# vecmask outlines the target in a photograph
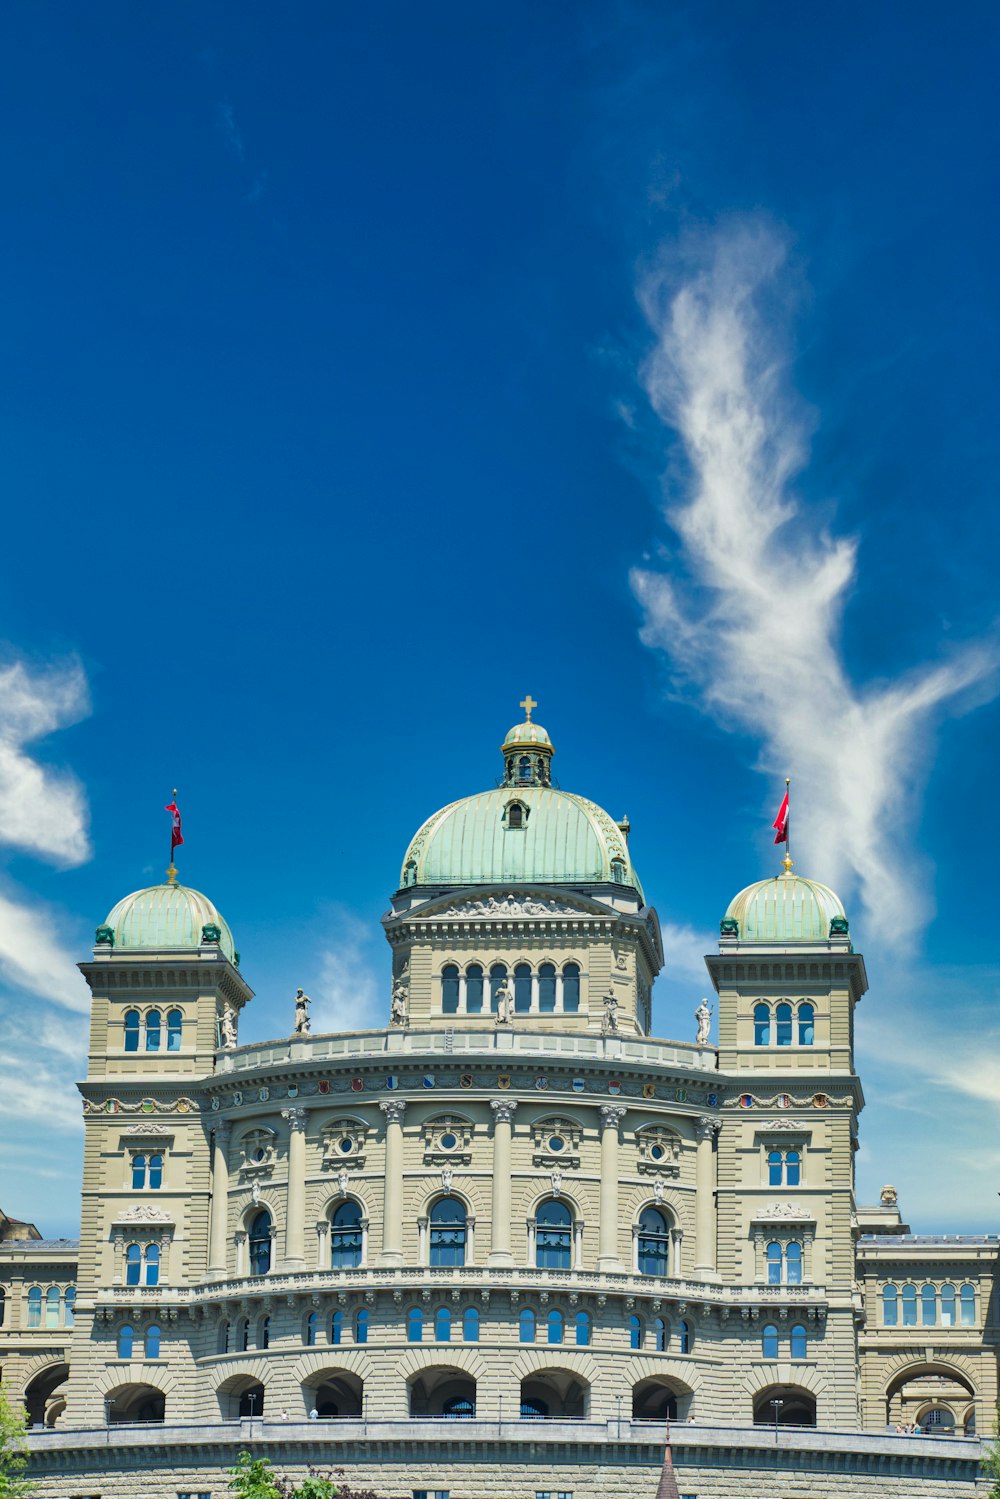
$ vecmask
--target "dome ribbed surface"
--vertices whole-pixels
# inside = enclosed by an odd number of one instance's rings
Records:
[[[737,920],[740,938],[744,940],[777,941],[828,940],[832,918],[844,918],[846,914],[838,896],[825,885],[802,877],[782,874],[746,887],[730,902],[725,918]]]
[[[583,797],[544,786],[505,786],[451,803],[430,817],[417,832],[407,851],[401,876],[401,885],[572,884],[614,881],[613,860],[622,863],[623,884],[643,894],[620,829],[603,809]],[[509,828],[504,814],[512,801],[527,809],[522,828]]]
[[[529,721],[525,721],[512,727],[507,733],[502,748],[502,752],[520,748],[538,747],[552,749],[552,741],[547,731],[539,724]]]
[[[202,926],[214,925],[220,928],[220,948],[231,961],[235,961],[235,943],[227,923],[209,899],[198,891],[182,885],[165,883],[134,892],[118,902],[108,916],[105,924],[113,930],[116,948],[188,949],[201,946]]]

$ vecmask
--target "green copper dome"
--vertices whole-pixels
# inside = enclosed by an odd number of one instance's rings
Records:
[[[735,922],[737,931],[730,933],[746,941],[827,941],[831,935],[846,936],[847,922],[844,908],[837,895],[823,884],[789,873],[752,884],[740,892],[729,905],[722,926],[724,936],[728,924]]]
[[[105,925],[113,934],[115,948],[188,949],[202,946],[202,929],[207,926],[220,929],[219,946],[230,962],[236,959],[234,939],[227,923],[208,898],[194,889],[170,881],[132,893],[117,903],[108,916]]]

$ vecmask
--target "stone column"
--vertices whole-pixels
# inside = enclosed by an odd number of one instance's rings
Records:
[[[403,1264],[402,1241],[403,1181],[403,1140],[402,1123],[406,1108],[406,1101],[398,1099],[380,1100],[380,1107],[386,1117],[386,1129],[382,1247],[379,1263],[385,1265],[399,1265]]]
[[[300,1107],[281,1110],[282,1117],[289,1123],[288,1180],[287,1184],[284,1271],[305,1270],[305,1184],[306,1164],[305,1131],[306,1111]]]
[[[214,1128],[210,1214],[208,1279],[225,1279],[228,1275],[228,1191],[229,1183],[228,1160],[228,1146],[230,1134],[230,1123],[221,1120]]]
[[[512,1122],[518,1101],[511,1098],[498,1098],[490,1101],[494,1117],[491,1248],[487,1264],[511,1267],[514,1262],[511,1250],[511,1156]]]
[[[600,1107],[601,1125],[601,1153],[599,1251],[597,1266],[598,1271],[622,1272],[625,1268],[620,1261],[618,1249],[619,1226],[618,1187],[618,1162],[619,1126],[626,1113],[626,1106],[604,1105]]]
[[[716,1159],[714,1143],[721,1127],[719,1121],[708,1117],[702,1117],[697,1120],[696,1191],[696,1225],[694,1278],[715,1281],[719,1278],[716,1263]]]

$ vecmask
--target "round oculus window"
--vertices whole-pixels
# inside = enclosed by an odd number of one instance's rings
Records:
[[[548,1145],[551,1152],[559,1152],[564,1149],[565,1143],[561,1137],[554,1135],[549,1138]]]
[[[650,1157],[654,1160],[658,1161],[663,1159],[666,1153],[664,1146],[660,1144],[653,1144],[650,1149]]]
[[[459,1142],[457,1136],[451,1132],[447,1132],[440,1137],[440,1142],[441,1148],[449,1151],[455,1149]]]
[[[265,1147],[261,1146],[256,1146],[252,1152],[251,1158],[254,1162],[259,1163],[265,1159],[266,1153]]]
[[[350,1137],[340,1137],[338,1144],[339,1152],[345,1155],[351,1153],[354,1149],[354,1140]]]

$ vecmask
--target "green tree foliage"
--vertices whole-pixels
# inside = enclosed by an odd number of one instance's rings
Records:
[[[27,1462],[27,1453],[24,1439],[26,1426],[24,1407],[13,1405],[0,1389],[0,1499],[20,1499],[28,1494],[28,1486],[23,1477],[24,1470]]]
[[[322,1470],[310,1467],[306,1478],[298,1485],[284,1475],[277,1474],[268,1460],[263,1458],[254,1459],[248,1451],[241,1451],[235,1467],[229,1470],[230,1478],[229,1486],[239,1499],[381,1499],[372,1489],[354,1489],[344,1482],[343,1470]],[[6,1498],[0,1490],[0,1499]]]

